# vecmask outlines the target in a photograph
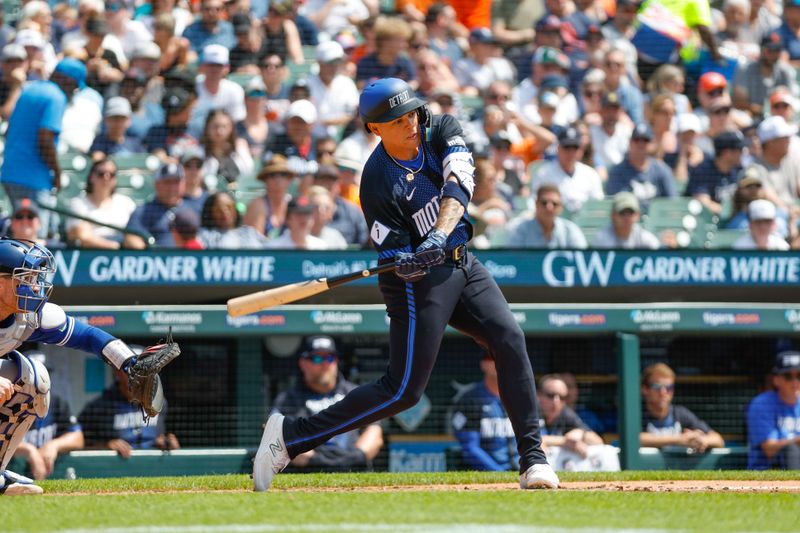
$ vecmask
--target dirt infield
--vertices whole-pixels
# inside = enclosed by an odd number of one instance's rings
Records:
[[[744,480],[669,480],[657,481],[643,480],[641,481],[599,481],[563,482],[558,490],[577,491],[659,492],[713,492],[717,491],[762,493],[767,492],[800,493],[800,480],[782,480],[766,481]],[[339,488],[333,487],[326,487],[279,489],[272,489],[276,491],[323,492],[404,492],[427,491],[451,491],[455,492],[519,490],[518,484],[497,483],[495,484],[450,484],[416,485],[371,486]]]

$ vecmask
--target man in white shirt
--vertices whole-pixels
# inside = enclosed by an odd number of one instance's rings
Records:
[[[743,250],[787,250],[791,247],[787,242],[776,234],[776,225],[775,221],[777,213],[775,205],[767,199],[758,199],[752,201],[748,206],[749,232],[733,243],[732,249]]]
[[[584,145],[581,133],[575,127],[568,127],[560,133],[557,155],[557,159],[547,162],[540,166],[533,179],[532,192],[545,183],[554,184],[559,188],[564,204],[569,211],[576,212],[588,199],[604,199],[604,193],[601,179],[597,171],[585,164],[580,162],[583,152]]]
[[[609,170],[624,160],[629,144],[632,132],[630,120],[623,116],[620,97],[615,91],[604,93],[600,112],[601,124],[591,124],[589,128],[593,149],[593,160],[594,166],[603,179],[607,179]]]
[[[641,215],[639,201],[632,192],[619,192],[614,197],[611,216],[611,224],[599,232],[592,243],[595,248],[648,249],[655,249],[660,248],[660,242],[654,234],[642,228],[639,222]]]
[[[225,78],[229,72],[229,50],[223,46],[218,44],[210,44],[203,49],[202,62],[200,69],[201,76],[197,78],[196,87],[198,98],[189,123],[189,133],[196,138],[201,138],[206,117],[211,110],[222,109],[229,114],[235,123],[244,119],[246,114],[244,102],[244,90],[239,84]]]
[[[461,59],[455,64],[454,73],[464,92],[476,94],[487,89],[492,82],[503,80],[512,84],[516,80],[516,75],[515,69],[509,60],[497,54],[497,43],[489,28],[475,28],[470,33],[469,40],[471,53],[471,57]]]
[[[546,76],[553,75],[568,77],[571,62],[568,56],[559,50],[546,46],[542,46],[537,49],[532,58],[532,74],[515,87],[512,94],[513,101],[524,117],[537,124],[541,122],[538,112],[537,103],[537,97],[540,91],[540,87]],[[572,93],[565,89],[556,92],[560,99],[553,121],[555,124],[565,126],[574,122],[580,117],[577,100]]]
[[[318,112],[318,121],[315,126],[314,135],[320,137],[327,137],[338,138],[342,128],[352,120],[358,107],[359,99],[359,93],[355,83],[351,78],[339,73],[339,69],[345,56],[342,46],[336,40],[320,43],[316,48],[316,57],[319,64],[319,73],[307,79],[311,100],[314,104]]]
[[[281,235],[267,243],[267,248],[278,249],[296,249],[317,250],[328,249],[328,244],[320,238],[313,236],[311,233],[314,222],[313,216],[315,208],[308,198],[304,196],[290,200],[287,210],[286,227]]]

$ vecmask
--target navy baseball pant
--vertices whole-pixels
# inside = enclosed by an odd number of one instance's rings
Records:
[[[521,473],[534,464],[547,462],[541,447],[538,410],[533,372],[526,350],[524,335],[515,320],[500,289],[487,270],[470,252],[459,267],[450,262],[433,267],[428,275],[414,283],[406,283],[392,273],[380,274],[379,283],[390,319],[390,353],[387,373],[375,382],[363,385],[350,392],[344,399],[311,417],[284,420],[284,439],[291,457],[312,449],[338,434],[349,431],[391,416],[416,404],[424,392],[434,365],[447,324],[469,335],[492,355],[496,362],[500,395],[517,438]]]

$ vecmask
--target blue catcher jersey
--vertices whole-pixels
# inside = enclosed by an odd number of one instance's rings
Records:
[[[461,129],[456,119],[448,115],[433,116],[429,127],[420,126],[421,139],[418,157],[413,161],[397,161],[386,152],[382,143],[373,151],[364,168],[360,190],[361,203],[370,232],[371,239],[382,259],[392,258],[396,253],[412,251],[423,241],[437,219],[445,180],[443,176],[443,160],[452,152],[467,151]],[[465,214],[447,239],[446,248],[451,249],[468,242],[472,235],[472,226]],[[472,190],[466,190],[470,196]]]

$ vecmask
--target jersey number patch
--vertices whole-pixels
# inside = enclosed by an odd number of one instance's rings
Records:
[[[389,234],[391,230],[386,226],[376,220],[373,224],[370,233],[371,238],[377,245],[381,245]]]

